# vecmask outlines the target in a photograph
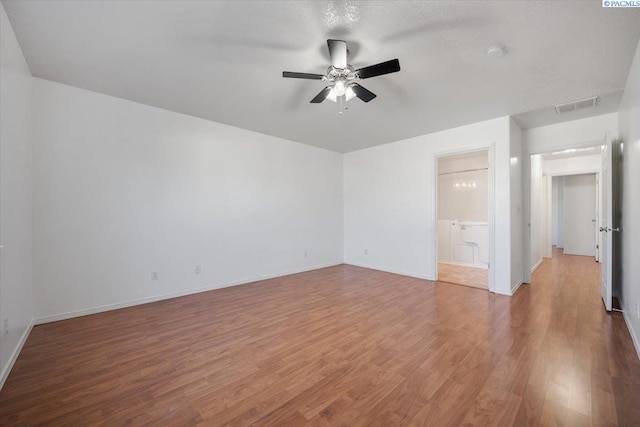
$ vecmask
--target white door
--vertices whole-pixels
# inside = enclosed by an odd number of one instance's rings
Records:
[[[607,311],[611,311],[612,307],[612,233],[608,232],[613,214],[612,193],[612,179],[611,175],[612,167],[612,162],[611,143],[607,137],[607,143],[604,147],[602,154],[601,193],[602,210],[600,216],[600,225],[599,230],[602,234],[601,239],[601,249],[600,254],[601,270],[601,292],[604,304]]]
[[[595,252],[595,259],[598,263],[600,260],[600,231],[599,233],[600,215],[601,204],[600,195],[600,185],[599,181],[601,178],[596,174],[596,191],[595,195],[596,201],[596,215],[593,221],[594,222],[595,244],[596,245]]]
[[[595,236],[596,200],[596,174],[586,174],[565,176],[564,183],[564,253],[570,255],[595,256],[596,245]]]

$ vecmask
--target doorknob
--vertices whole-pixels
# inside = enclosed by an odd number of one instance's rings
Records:
[[[599,230],[601,232],[607,232],[607,229],[603,227],[600,227]]]
[[[609,228],[608,231],[611,231],[620,232],[620,228],[618,227],[614,228]]]

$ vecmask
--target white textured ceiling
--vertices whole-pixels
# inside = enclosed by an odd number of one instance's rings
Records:
[[[622,90],[640,37],[640,9],[603,8],[600,1],[445,1],[439,2],[359,1],[6,1],[5,7],[34,76],[341,152],[346,152],[492,118],[537,110],[568,101]],[[399,57],[402,69],[399,73],[364,80],[361,84],[379,96],[368,105],[354,98],[346,115],[338,116],[336,103],[312,104],[308,102],[325,86],[322,81],[282,79],[282,70],[323,73],[328,65],[326,38],[347,39],[351,54],[350,63],[356,68]],[[501,58],[488,58],[485,50],[493,44],[504,44],[509,54]]]

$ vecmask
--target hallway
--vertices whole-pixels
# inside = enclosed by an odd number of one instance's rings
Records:
[[[536,392],[527,395],[519,411],[541,409],[541,423],[561,425],[588,425],[591,416],[591,425],[636,425],[640,417],[640,363],[622,314],[617,312],[607,313],[599,294],[600,267],[593,257],[564,255],[562,249],[553,248],[553,259],[545,258],[541,266],[534,272],[531,285],[523,285],[514,298],[512,309],[512,323],[519,323],[519,316],[513,312],[522,310],[528,314],[518,328],[521,336],[527,335],[528,348],[538,350],[536,365],[541,369],[530,377],[530,383],[547,384]]]

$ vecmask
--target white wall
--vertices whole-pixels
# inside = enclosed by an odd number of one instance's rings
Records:
[[[600,153],[592,155],[571,157],[570,158],[546,159],[543,162],[542,168],[544,174],[555,175],[567,175],[578,174],[588,172],[600,171],[602,166],[602,155]]]
[[[552,227],[552,244],[557,246],[558,240],[558,208],[559,200],[558,181],[561,177],[553,177],[552,180],[552,219],[551,223]]]
[[[32,77],[3,6],[0,3],[0,244],[5,246],[0,253],[0,389],[30,328],[33,316],[32,299],[32,198],[31,140],[30,128]],[[8,319],[8,335],[4,335],[4,319]]]
[[[487,153],[485,149],[484,151],[477,152],[460,155],[453,155],[440,158],[438,164],[438,173],[443,174],[454,172],[457,172],[475,169],[487,169],[489,165]]]
[[[562,220],[564,217],[564,177],[558,177],[558,208],[557,213],[558,229],[557,242],[556,244],[558,248],[564,248],[564,221]]]
[[[602,115],[534,128],[524,131],[524,136],[528,153],[534,154],[558,151],[562,149],[594,146],[602,143],[604,136],[607,132],[617,133],[618,121],[618,113],[611,113]]]
[[[439,174],[439,186],[438,199],[439,219],[480,222],[488,222],[488,154],[485,150],[484,156],[461,159],[447,157],[440,159],[438,168]],[[470,183],[474,183],[476,187],[466,187]]]
[[[439,219],[480,222],[488,222],[488,170],[481,170],[443,174],[439,175],[439,191],[438,195],[439,199],[438,207],[439,211]],[[472,184],[477,185],[474,187],[466,187],[466,184]]]
[[[543,258],[550,258],[553,256],[551,238],[551,227],[552,205],[551,195],[552,193],[551,176],[543,176],[542,182],[541,195],[542,199],[541,226],[542,237],[541,238],[541,253]]]
[[[625,311],[624,315],[633,337],[636,348],[640,356],[640,318],[638,314],[640,302],[640,264],[637,257],[640,251],[640,197],[638,185],[640,181],[640,44],[637,49],[629,75],[620,110],[619,133],[624,144],[623,181],[622,250],[623,254],[622,267],[622,303]]]
[[[524,249],[523,244],[523,212],[522,189],[523,185],[522,180],[522,131],[514,119],[510,119],[510,189],[511,219],[511,279],[512,293],[523,281],[523,253]]]
[[[36,318],[47,320],[212,288],[341,263],[343,259],[342,155],[336,153],[40,79],[34,79],[34,285]],[[159,272],[158,281],[151,281],[151,271]],[[196,264],[202,267],[201,275],[193,274]]]
[[[564,248],[564,176],[556,176],[552,178],[553,195],[552,193],[552,217],[551,221],[552,225],[552,244],[559,248]]]
[[[530,225],[529,229],[530,235],[530,249],[529,268],[531,272],[541,264],[543,255],[542,250],[543,224],[542,217],[544,209],[543,198],[543,183],[542,166],[543,160],[541,155],[534,155],[530,157],[530,214]]]
[[[493,206],[496,224],[500,224],[499,230],[495,230],[495,259],[493,271],[495,275],[495,292],[511,294],[510,250],[510,220],[509,117],[496,119],[344,154],[345,226],[345,262],[357,265],[430,279],[435,279],[436,249],[434,243],[437,238],[437,215],[433,208],[436,194],[436,155],[461,151],[467,151],[494,146],[493,159],[489,158],[495,167],[495,198]]]

